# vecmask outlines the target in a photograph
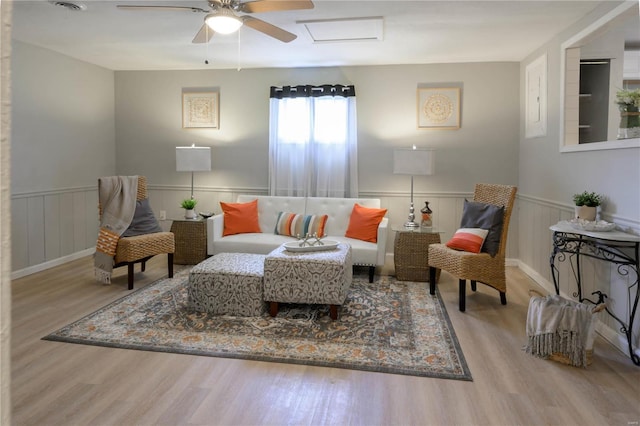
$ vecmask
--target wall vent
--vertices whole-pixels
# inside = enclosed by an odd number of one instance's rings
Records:
[[[81,3],[76,3],[65,1],[52,0],[48,2],[55,6],[64,8],[68,10],[75,11],[82,11],[86,10],[87,6]]]

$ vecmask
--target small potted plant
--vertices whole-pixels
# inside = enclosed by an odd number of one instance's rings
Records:
[[[590,221],[596,221],[597,207],[601,205],[603,198],[603,196],[594,192],[585,191],[582,193],[574,194],[573,199],[575,206],[575,218]]]
[[[192,199],[186,199],[181,202],[181,207],[185,209],[185,219],[196,219],[197,215],[194,209],[197,203],[197,200],[190,198]]]
[[[640,107],[640,89],[633,90],[619,90],[616,94],[616,102],[620,111],[621,120],[620,121],[618,133],[618,139],[623,139],[639,137],[640,135],[640,116],[638,112]]]

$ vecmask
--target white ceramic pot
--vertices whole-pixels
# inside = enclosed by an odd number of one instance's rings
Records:
[[[197,215],[194,209],[185,209],[185,219],[196,219],[197,217]]]
[[[590,221],[596,221],[597,207],[581,206],[575,206],[575,218]]]

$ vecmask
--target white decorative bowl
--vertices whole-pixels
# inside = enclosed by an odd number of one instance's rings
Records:
[[[330,250],[337,248],[339,242],[335,241],[326,241],[322,240],[323,244],[309,245],[300,246],[302,241],[295,241],[284,243],[284,247],[287,251],[296,252],[310,252]]]
[[[603,220],[595,221],[588,221],[580,219],[574,219],[569,221],[572,227],[579,230],[601,232],[606,232],[614,230],[616,227],[615,223],[607,222]]]

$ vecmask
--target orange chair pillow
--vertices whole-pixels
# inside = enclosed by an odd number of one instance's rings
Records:
[[[484,229],[476,228],[459,228],[452,238],[446,243],[447,247],[457,250],[465,251],[473,253],[480,253],[481,249],[489,231]]]
[[[386,213],[387,209],[368,208],[355,203],[350,218],[349,224],[345,234],[346,237],[352,238],[375,243],[377,242],[377,231],[379,225]]]
[[[261,231],[258,219],[258,211],[257,207],[258,199],[245,203],[229,203],[219,202],[224,215],[224,223],[223,236],[245,233],[260,233]]]

